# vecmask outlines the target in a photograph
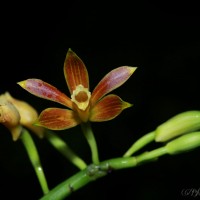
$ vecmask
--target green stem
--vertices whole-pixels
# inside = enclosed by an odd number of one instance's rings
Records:
[[[48,130],[45,132],[45,136],[52,146],[56,149],[63,155],[72,163],[81,170],[85,169],[87,166],[87,164],[78,156],[73,152],[71,148],[67,145],[65,141],[64,141],[54,133],[52,131]]]
[[[155,137],[155,132],[153,132],[155,131],[151,132],[145,135],[136,141],[127,151],[123,156],[124,157],[128,157],[132,155],[136,152],[142,148],[146,145],[153,141],[154,141]]]
[[[90,182],[95,180],[106,175],[108,171],[116,167],[115,169],[119,168],[123,166],[124,168],[127,167],[136,165],[136,160],[133,158],[128,157],[130,158],[121,158],[123,159],[118,158],[109,160],[103,162],[98,165],[93,164],[87,167],[86,169],[79,172],[60,184],[50,191],[47,195],[43,196],[40,200],[59,200],[63,199],[68,196],[73,192],[81,188]]]
[[[33,140],[31,136],[27,130],[25,129],[23,129],[22,133],[20,138],[23,143],[25,148],[27,152],[32,165],[34,169],[38,179],[41,187],[44,194],[47,194],[49,191],[47,183],[43,170],[40,160],[38,152]]]
[[[98,150],[95,138],[91,127],[89,122],[85,123],[83,123],[81,124],[82,130],[87,140],[91,150],[92,156],[92,162],[95,164],[99,164],[99,161]]]
[[[68,179],[59,184],[46,195],[41,198],[40,200],[58,200],[63,199],[68,196],[73,192],[81,188],[90,182],[102,177],[106,175],[112,171],[112,170],[116,170],[135,167],[145,162],[154,160],[163,155],[167,154],[167,152],[166,147],[162,147],[152,151],[144,153],[138,156],[132,157],[127,157],[115,158],[107,160],[102,162],[97,165],[94,164],[90,165],[85,169],[77,173]]]
[[[163,155],[168,154],[167,149],[165,146],[163,147],[161,147],[157,149],[153,150],[149,152],[145,152],[137,156],[136,155],[137,163],[139,163],[147,162],[155,160],[159,157]]]

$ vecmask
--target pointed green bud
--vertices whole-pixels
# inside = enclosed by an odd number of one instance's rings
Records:
[[[182,113],[181,113],[171,118],[156,128],[155,133],[156,134],[155,141],[158,142],[165,142],[183,134],[188,133],[194,131],[196,131],[200,129],[200,111],[187,111]]]
[[[168,143],[167,142],[166,148],[168,153],[173,155],[174,154],[182,153],[185,152],[190,151],[198,147],[200,147],[200,132],[193,132],[182,136]]]

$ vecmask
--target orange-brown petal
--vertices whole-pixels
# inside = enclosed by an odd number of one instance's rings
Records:
[[[64,105],[70,108],[72,108],[72,103],[70,98],[65,95],[65,94],[61,92],[56,88],[53,86],[39,79],[28,79],[17,83],[22,87],[22,88],[26,90],[32,94],[37,96],[41,98],[47,99]]]
[[[135,67],[121,66],[123,67],[119,67],[109,72],[99,83],[95,88],[93,92],[92,93],[91,100],[93,106],[97,101],[110,92],[119,87],[125,82],[126,82],[136,69],[136,67]]]
[[[97,122],[99,122],[111,120],[117,116],[125,109],[132,106],[133,105],[122,100],[119,96],[111,94],[110,94],[101,99],[92,109],[90,115],[90,121]]]
[[[89,89],[89,79],[87,70],[84,63],[83,62],[70,48],[67,53],[66,58],[64,64],[64,72],[65,78],[70,92],[72,95],[73,90],[77,89],[76,88],[76,86],[81,85],[84,87]]]
[[[68,129],[74,127],[80,123],[80,122],[76,115],[72,110],[57,108],[48,108],[44,110],[43,110],[39,116],[38,120],[33,124],[40,126],[53,130],[61,130]]]

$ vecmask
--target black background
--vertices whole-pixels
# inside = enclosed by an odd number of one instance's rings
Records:
[[[199,26],[200,16],[196,5],[182,3],[178,5],[171,3],[161,4],[156,2],[140,1],[140,3],[123,1],[110,3],[101,1],[90,2],[76,1],[66,1],[65,4],[51,3],[44,5],[33,3],[14,4],[2,5],[1,28],[1,65],[0,92],[9,91],[14,97],[28,102],[40,111],[47,107],[59,105],[33,96],[19,87],[16,82],[29,78],[39,78],[55,86],[69,95],[63,72],[63,64],[68,47],[73,49],[86,64],[90,77],[90,86],[92,90],[103,76],[112,69],[124,65],[137,66],[138,68],[131,78],[121,87],[113,92],[125,100],[134,104],[132,108],[126,110],[116,119],[108,122],[92,124],[97,141],[101,160],[121,156],[134,141],[146,133],[155,129],[158,125],[174,115],[187,110],[200,110],[199,83],[200,51]],[[199,148],[198,150],[175,156],[165,156],[154,162],[131,169],[116,171],[107,176],[90,184],[71,195],[68,199],[109,199],[115,197],[121,199],[188,199],[181,195],[181,191],[186,188],[198,189],[200,185],[199,165]],[[0,196],[10,200],[14,195],[16,199],[37,199],[43,195],[33,170],[23,146],[20,141],[13,142],[9,133],[5,127],[0,126]],[[33,136],[37,146],[50,188],[51,188],[78,171],[44,140],[40,140],[35,136]],[[85,140],[80,131],[80,127],[61,132],[60,136],[68,142],[74,150],[82,156],[86,161],[90,163],[90,152]],[[154,149],[154,143],[144,150]]]

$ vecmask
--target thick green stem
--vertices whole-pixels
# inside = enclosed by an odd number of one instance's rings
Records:
[[[44,194],[47,194],[49,191],[47,183],[40,160],[38,152],[33,140],[31,136],[27,130],[25,129],[23,129],[22,133],[20,138],[23,143],[25,148],[27,152],[32,165],[34,169],[38,179],[41,187]]]
[[[87,166],[87,164],[76,154],[74,152],[67,144],[65,141],[64,141],[54,133],[51,131],[47,130],[45,134],[45,136],[52,146],[56,149],[63,155],[72,163],[77,167],[82,170],[86,168]]]
[[[123,156],[126,157],[128,157],[132,155],[139,150],[151,142],[154,141],[155,137],[155,132],[150,132],[139,139],[131,146]]]
[[[144,153],[138,156],[132,157],[127,157],[115,158],[107,160],[102,162],[97,165],[93,164],[88,166],[86,169],[79,172],[63,182],[58,185],[53,189],[46,195],[41,198],[40,200],[59,200],[63,199],[68,196],[73,192],[81,188],[90,182],[102,177],[106,175],[112,171],[112,170],[116,170],[135,167],[138,165],[148,161],[151,161],[156,159],[160,156],[167,154],[167,152],[166,147],[162,147],[152,151]]]
[[[40,200],[61,200],[68,196],[73,192],[81,188],[90,182],[95,180],[106,175],[108,172],[114,169],[124,168],[137,165],[136,164],[136,160],[133,158],[128,157],[130,158],[119,158],[108,160],[103,162],[98,165],[94,165],[94,164],[88,166],[86,169],[79,172],[65,181],[60,184],[50,191],[47,195],[43,196]]]
[[[85,123],[83,123],[81,124],[82,130],[87,140],[91,150],[92,156],[92,162],[97,165],[98,163],[99,165],[99,161],[98,150],[95,138],[91,127],[89,122]]]

